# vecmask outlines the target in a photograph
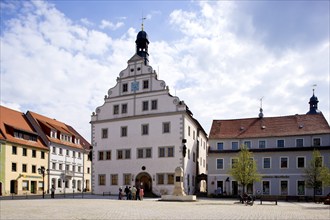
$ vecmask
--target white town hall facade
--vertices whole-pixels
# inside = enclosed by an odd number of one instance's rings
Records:
[[[206,191],[206,181],[202,178],[206,176],[207,134],[192,114],[187,105],[177,97],[171,95],[164,81],[157,79],[157,73],[149,64],[148,46],[149,42],[147,33],[141,29],[136,38],[136,53],[128,62],[127,68],[120,72],[116,85],[109,89],[103,105],[96,108],[91,117],[92,142],[93,148],[92,173],[92,193],[99,194],[109,191],[113,194],[117,194],[120,187],[131,186],[143,187],[146,193],[151,192],[157,195],[171,194],[174,187],[174,173],[176,167],[181,167],[184,171],[184,186],[186,194],[192,194],[199,191]]]

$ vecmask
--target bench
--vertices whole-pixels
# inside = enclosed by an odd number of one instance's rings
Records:
[[[103,196],[108,195],[110,196],[111,194],[111,192],[103,192]]]
[[[277,205],[277,201],[278,201],[277,197],[269,196],[265,197],[261,197],[260,200],[260,202],[261,206],[263,201],[275,202],[276,206]]]

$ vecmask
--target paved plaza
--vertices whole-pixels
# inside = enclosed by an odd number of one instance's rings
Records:
[[[285,202],[279,201],[277,206],[272,202],[266,202],[261,205],[257,200],[253,206],[246,206],[237,202],[237,200],[229,199],[215,199],[201,198],[196,202],[166,202],[148,198],[141,201],[136,201],[116,200],[116,197],[88,195],[83,198],[58,198],[52,199],[48,198],[42,199],[12,199],[0,200],[0,220],[11,219],[78,219],[84,220],[91,219],[167,219],[292,219],[296,220],[305,219],[330,219],[330,206],[322,204],[294,202]]]

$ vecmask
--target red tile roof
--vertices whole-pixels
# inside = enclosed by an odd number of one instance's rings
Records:
[[[14,136],[14,130],[22,131],[22,132],[38,136],[38,134],[36,132],[29,123],[24,114],[21,112],[16,111],[3,106],[0,106],[0,139],[6,141],[10,142],[24,145],[38,148],[48,150],[48,148],[41,140],[39,136],[36,141],[26,140],[27,139],[19,138]]]
[[[223,120],[213,120],[209,136],[209,139],[218,139],[241,138],[250,138],[269,137],[292,136],[302,135],[321,134],[330,134],[330,128],[328,123],[322,114],[306,114],[302,115],[297,115],[274,117],[252,118],[241,119]]]
[[[80,144],[76,144],[72,142],[66,141],[61,140],[57,138],[50,137],[50,134],[44,130],[43,130],[47,137],[48,141],[68,146],[80,149],[85,149],[89,149],[90,145],[83,137],[70,126],[66,124],[55,119],[52,119],[34,112],[28,111],[27,115],[28,114],[30,114],[38,125],[42,128],[46,126],[52,130],[54,130],[58,131],[62,134],[66,134],[80,139]],[[88,148],[84,147],[88,145]]]

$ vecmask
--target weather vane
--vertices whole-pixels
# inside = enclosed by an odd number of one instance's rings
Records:
[[[313,89],[313,94],[314,92],[314,91],[317,86],[317,84],[314,84],[312,85]]]
[[[264,97],[261,97],[260,100],[260,109],[262,109],[262,102]]]
[[[142,14],[141,23],[141,28],[143,32],[144,28],[144,24],[143,21],[147,18],[143,16],[143,12]]]

